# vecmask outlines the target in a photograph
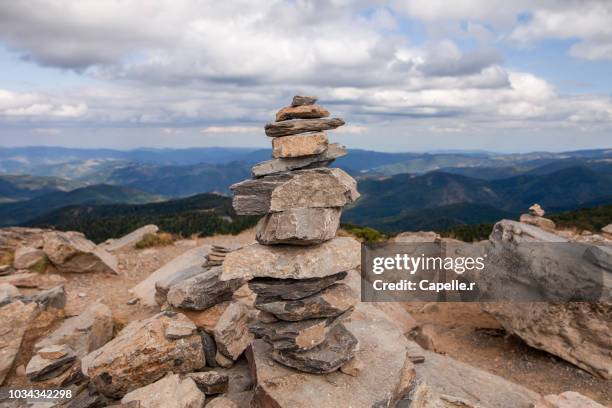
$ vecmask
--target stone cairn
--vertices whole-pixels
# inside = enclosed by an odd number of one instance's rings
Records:
[[[252,279],[248,284],[256,295],[255,307],[260,311],[257,321],[249,326],[252,333],[272,346],[271,358],[282,364],[308,373],[328,373],[336,370],[353,358],[358,345],[357,338],[341,324],[351,313],[357,301],[355,293],[345,284],[340,282],[349,270],[359,266],[359,244],[351,238],[336,236],[343,207],[359,197],[354,179],[340,169],[327,167],[333,160],[346,154],[345,148],[338,144],[329,144],[325,131],[344,125],[344,120],[337,118],[328,118],[330,112],[316,104],[316,97],[295,96],[291,105],[276,112],[276,121],[265,126],[265,134],[272,138],[272,159],[255,165],[252,170],[253,179],[234,184],[231,188],[234,193],[233,205],[237,213],[243,215],[265,215],[257,225],[256,238],[258,243],[226,255],[221,280],[239,278]]]

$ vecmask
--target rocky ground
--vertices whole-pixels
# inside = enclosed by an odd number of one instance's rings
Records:
[[[104,335],[101,329],[85,329],[98,332],[90,338],[103,338],[101,345],[114,337],[114,342],[120,345],[120,354],[129,354],[131,341],[145,333],[156,332],[154,326],[163,323],[166,332],[155,342],[168,345],[157,349],[162,354],[155,360],[163,363],[165,353],[185,353],[187,360],[194,361],[192,351],[178,347],[172,341],[192,341],[199,347],[200,341],[194,339],[192,319],[198,327],[206,327],[207,322],[198,321],[198,312],[184,311],[189,319],[181,320],[171,315],[159,315],[160,305],[148,305],[139,300],[131,289],[173,259],[206,244],[234,248],[255,242],[255,230],[248,230],[237,236],[220,236],[177,241],[172,245],[137,250],[130,245],[112,251],[116,258],[115,273],[77,273],[60,271],[61,264],[42,273],[38,270],[34,276],[15,281],[15,273],[0,276],[0,283],[15,283],[22,297],[35,296],[47,289],[64,285],[65,302],[60,313],[43,301],[34,301],[44,312],[36,318],[37,329],[29,329],[3,384],[4,388],[27,388],[44,383],[31,381],[33,375],[46,376],[44,371],[37,371],[33,361],[44,353],[62,353],[40,346],[41,340],[49,337],[72,316],[79,316],[98,301],[107,306],[112,314],[112,334]],[[560,394],[569,390],[578,392],[604,405],[612,404],[609,381],[597,377],[547,352],[530,347],[518,337],[505,331],[499,323],[476,304],[434,303],[404,303],[383,311],[407,335],[427,351],[420,352],[436,370],[447,360],[434,361],[426,352],[449,357],[500,377],[534,392],[532,399],[539,395]],[[197,372],[186,375],[167,376],[149,386],[145,375],[151,367],[145,366],[143,373],[130,377],[129,381],[141,381],[142,387],[126,394],[127,389],[108,387],[104,403],[80,400],[80,404],[66,406],[105,406],[115,397],[126,405],[140,399],[142,406],[164,406],[144,402],[150,392],[160,392],[170,400],[183,396],[187,399],[180,406],[201,406],[200,402],[210,407],[248,407],[253,395],[253,377],[242,354],[246,347],[231,330],[224,332],[218,326],[219,317],[226,309],[222,309],[216,317],[207,316],[218,335],[215,339],[222,342],[228,334],[225,356],[217,357],[217,368],[181,367],[184,372]],[[59,360],[69,358],[73,352],[90,368],[89,375],[94,377],[97,367],[104,367],[104,358],[113,358],[114,349],[96,346],[92,348],[105,351],[80,355],[77,347]],[[260,364],[257,373],[273,382],[289,374],[266,369],[268,364],[255,355],[255,364]],[[357,312],[357,316],[349,325],[354,333],[377,314],[366,308]],[[243,316],[242,306],[236,306],[237,310],[229,316],[228,327],[242,324],[231,319]],[[358,375],[369,367],[343,367],[343,372]],[[342,383],[345,374],[335,374],[327,380]],[[510,395],[514,392],[526,395],[527,391],[503,391]],[[226,361],[228,355],[235,355],[235,361]],[[144,329],[138,326],[143,320],[148,326]],[[137,326],[124,330],[133,321]],[[417,376],[421,368],[415,362]],[[359,340],[367,345],[368,337]],[[174,371],[168,366],[159,370]],[[178,354],[173,361],[182,360]],[[426,405],[403,405],[398,406],[430,406]],[[93,382],[103,388],[104,384]],[[218,367],[219,363],[229,368]],[[139,352],[136,344],[134,353]]]

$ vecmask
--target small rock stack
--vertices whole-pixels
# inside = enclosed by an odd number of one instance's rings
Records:
[[[203,267],[209,267],[218,266],[222,265],[223,262],[227,253],[231,252],[231,249],[223,246],[216,245],[212,245],[211,251],[206,257],[206,261]]]
[[[257,294],[255,306],[260,312],[258,321],[251,325],[251,332],[272,346],[272,358],[279,363],[309,373],[328,373],[336,370],[353,358],[359,341],[341,323],[352,311],[357,301],[356,296],[346,284],[340,282],[349,270],[359,266],[360,251],[359,244],[351,238],[336,236],[343,207],[359,197],[354,179],[340,169],[327,167],[333,160],[346,154],[344,147],[338,144],[329,144],[325,131],[344,125],[344,120],[337,118],[327,118],[330,112],[315,103],[317,98],[305,96],[295,96],[291,105],[277,112],[276,121],[265,126],[266,135],[272,137],[273,159],[256,165],[252,169],[253,178],[231,186],[234,193],[233,205],[237,213],[243,215],[265,215],[257,225],[256,238],[259,244],[250,245],[226,255],[221,280],[241,278],[250,279],[249,286]]]
[[[520,222],[521,222],[536,226],[549,231],[554,231],[556,227],[555,223],[551,220],[547,218],[544,218],[545,212],[543,208],[537,203],[529,207],[529,214],[522,214],[520,217]]]

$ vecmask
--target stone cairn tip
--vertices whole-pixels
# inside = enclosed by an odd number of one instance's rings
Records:
[[[257,296],[255,306],[260,312],[259,319],[249,327],[252,333],[272,346],[271,358],[277,362],[304,372],[320,374],[334,371],[353,358],[358,345],[357,339],[341,322],[351,314],[357,300],[355,293],[341,281],[346,275],[346,271],[358,266],[358,256],[346,256],[356,251],[345,238],[335,238],[343,207],[359,197],[354,179],[340,169],[326,167],[337,158],[346,155],[346,149],[338,144],[330,144],[326,132],[346,124],[341,118],[329,118],[330,114],[324,107],[316,105],[317,97],[297,95],[293,99],[291,105],[278,110],[274,121],[265,125],[265,134],[272,138],[272,159],[255,165],[252,170],[253,179],[237,183],[231,187],[234,194],[233,205],[239,215],[264,215],[257,226],[256,238],[259,243],[243,250],[239,262],[230,261],[225,264],[224,273],[228,279],[234,274],[242,274],[256,277],[248,283]]]

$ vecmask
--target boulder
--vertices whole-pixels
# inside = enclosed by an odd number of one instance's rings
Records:
[[[329,374],[309,374],[286,367],[271,359],[272,347],[262,340],[255,340],[251,348],[247,350],[247,357],[256,381],[255,392],[251,406],[255,408],[273,407],[277,408],[338,407],[367,408],[376,407],[394,407],[399,399],[407,393],[414,380],[414,367],[406,355],[408,339],[373,306],[363,303],[357,306],[355,312],[344,324],[359,342],[360,346],[355,354],[363,363],[366,368],[356,376],[347,375],[337,371]]]
[[[206,395],[210,395],[226,393],[228,390],[229,378],[227,374],[215,370],[211,371],[191,373],[187,374],[188,377],[194,380],[199,389]]]
[[[329,143],[325,132],[319,132],[315,133],[311,133],[288,136],[280,138],[274,138],[272,141],[272,158],[291,158],[298,157],[321,154],[326,150]]]
[[[255,278],[248,283],[250,289],[257,294],[258,299],[262,301],[287,300],[295,300],[305,298],[321,291],[340,280],[345,279],[347,272],[339,272],[339,273],[319,278],[295,279]],[[360,282],[356,278],[357,287],[360,288]]]
[[[20,246],[15,249],[13,264],[14,269],[29,269],[36,270],[43,273],[46,268],[47,264],[47,257],[44,251],[40,249],[35,248],[26,246]]]
[[[269,123],[265,125],[265,132],[268,137],[280,137],[309,132],[317,132],[327,130],[334,129],[345,124],[344,120],[337,118],[326,119],[328,118],[324,118],[320,119],[296,119]]]
[[[145,279],[137,285],[132,288],[133,294],[140,299],[142,306],[157,306],[155,299],[155,295],[156,291],[155,286],[156,282],[161,281],[178,273],[188,268],[200,266],[206,262],[206,257],[211,250],[211,245],[203,245],[191,249],[171,260],[151,274]]]
[[[240,408],[235,402],[228,398],[224,397],[218,397],[216,398],[215,398],[205,406],[208,408]]]
[[[219,280],[222,270],[222,266],[217,266],[203,272],[195,276],[173,285],[168,292],[167,297],[168,303],[175,307],[180,308],[196,310],[204,310],[214,305],[231,299],[233,292],[241,286],[244,282],[241,278],[226,280]]]
[[[307,96],[297,95],[293,97],[291,105],[293,107],[309,105],[312,105],[316,103],[317,99],[317,97],[311,96]]]
[[[609,225],[604,226],[601,230],[603,233],[607,234],[612,235],[612,224],[607,224]]]
[[[248,325],[252,317],[250,309],[243,303],[234,300],[226,309],[219,319],[214,329],[214,338],[218,352],[235,361],[252,341],[253,337],[249,330]]]
[[[335,371],[354,357],[358,345],[358,341],[342,324],[338,324],[331,329],[322,343],[310,349],[304,351],[296,350],[274,350],[271,357],[276,361],[282,364],[299,370],[305,372],[320,374],[321,373],[329,373]]]
[[[147,234],[154,234],[158,232],[159,229],[156,225],[150,224],[139,228],[120,238],[112,240],[109,242],[99,245],[101,247],[107,251],[116,251],[127,248],[131,248],[143,238]]]
[[[262,338],[267,342],[271,344],[275,350],[309,350],[323,343],[333,328],[349,316],[352,310],[350,310],[339,316],[334,317],[303,320],[295,322],[280,321],[271,323],[255,322],[250,327],[251,332],[258,338]]]
[[[155,283],[155,300],[157,304],[161,306],[167,302],[167,294],[171,287],[171,286],[205,272],[207,270],[201,265],[196,265],[177,271],[176,273],[166,277]]]
[[[282,279],[296,279],[319,278],[337,274],[358,267],[361,261],[360,243],[351,237],[336,237],[317,246],[311,247],[287,246],[268,246],[257,244],[250,245],[228,254],[223,265],[222,280],[226,280],[242,278],[246,280],[256,277],[268,277]]]
[[[331,239],[335,236],[339,226],[342,208],[296,208],[280,212],[268,214],[261,219],[257,226],[256,238],[258,242],[264,245],[282,244],[303,245],[319,244],[323,242]]]
[[[239,182],[230,187],[234,194],[233,201],[233,207],[239,215],[262,215],[272,212],[278,212],[296,208],[319,208],[342,207],[356,200],[359,196],[356,187],[356,181],[349,175],[340,169],[336,168],[317,168],[300,170]]]
[[[174,310],[182,313],[186,316],[195,324],[197,328],[212,334],[220,318],[230,304],[230,300],[220,303],[201,311],[196,310],[176,309]]]
[[[64,345],[69,347],[81,358],[93,351],[101,347],[111,339],[113,334],[113,320],[112,313],[109,307],[101,303],[96,302],[89,305],[81,314],[67,319],[54,331],[48,336],[39,341],[35,344],[34,349],[39,352],[43,349],[53,346]]]
[[[549,231],[554,231],[556,227],[555,223],[551,220],[540,216],[536,216],[531,214],[522,214],[520,217],[520,222],[533,225]]]
[[[278,122],[286,120],[295,119],[314,119],[321,118],[329,116],[329,112],[321,106],[312,104],[310,105],[302,105],[286,107],[279,110],[276,114],[276,121]]]
[[[253,177],[261,177],[299,169],[321,167],[327,166],[337,158],[345,156],[347,153],[345,147],[337,143],[333,143],[328,145],[327,149],[323,152],[316,155],[292,158],[274,159],[255,164],[251,170]]]
[[[269,302],[256,302],[256,308],[272,314],[281,320],[290,321],[298,321],[306,319],[330,317],[338,316],[350,309],[354,307],[358,300],[355,293],[346,285],[337,283],[328,287],[322,291],[313,295],[297,300],[280,300]]]
[[[85,273],[96,272],[117,274],[117,261],[116,257],[85,238],[83,234],[74,232],[67,232],[54,231],[43,234],[44,243],[43,250],[58,271],[65,273]]]
[[[464,407],[529,408],[539,398],[538,394],[524,387],[487,372],[455,360],[449,357],[425,350],[410,340],[408,344],[408,355],[424,356],[424,361],[414,366],[416,371],[416,380],[411,384],[408,394],[397,404],[398,408],[426,407]]]
[[[193,330],[194,334],[177,339],[169,339],[166,335],[166,328],[173,322],[190,322],[184,315],[171,312],[162,312],[148,319],[132,322],[127,326],[112,340],[83,358],[82,363],[83,373],[91,379],[99,391],[106,396],[114,398],[120,397],[132,390],[152,383],[164,376],[167,372],[184,373],[191,372],[201,368],[205,365],[204,353],[200,336]]]
[[[205,396],[198,388],[193,379],[170,373],[163,378],[153,383],[131,391],[122,398],[121,403],[126,404],[137,400],[142,408],[202,408],[205,401]]]
[[[18,300],[12,302],[0,307],[0,385],[3,383],[12,367],[13,363],[19,352],[24,335],[30,324],[36,316],[38,311],[38,306],[34,302],[26,304]]]
[[[543,397],[535,403],[534,408],[605,408],[604,406],[592,400],[577,392],[572,391],[568,391],[557,395],[548,395]]]
[[[70,368],[75,362],[77,358],[74,352],[69,347],[65,346],[63,348],[63,355],[56,358],[46,358],[39,352],[33,356],[26,367],[26,375],[30,381],[42,381],[57,377],[58,376]]]

